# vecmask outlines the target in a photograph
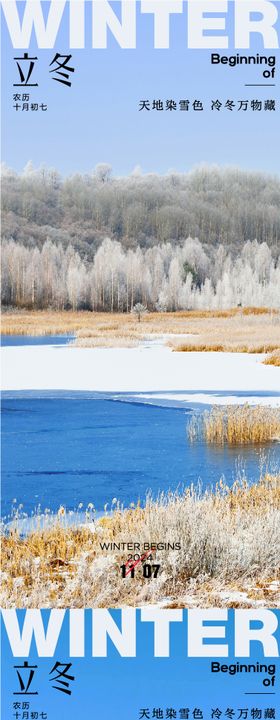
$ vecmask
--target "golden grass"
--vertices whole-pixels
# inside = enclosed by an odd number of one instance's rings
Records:
[[[260,444],[276,440],[280,440],[280,409],[259,406],[239,405],[235,406],[227,406],[223,407],[215,406],[201,414],[193,416],[187,428],[188,434],[191,441],[201,438],[205,439],[207,443],[227,444],[232,445],[256,443]]]
[[[235,314],[226,318],[216,317],[200,318],[192,320],[189,325],[189,332],[196,337],[189,336],[183,340],[177,339],[170,341],[169,344],[173,351],[182,352],[227,352],[250,353],[272,353],[280,348],[280,313],[274,312],[265,315],[260,313],[249,313],[248,309],[239,314]]]
[[[279,349],[277,349],[272,352],[272,354],[267,357],[263,362],[263,364],[268,365],[274,366],[276,367],[280,367],[280,351]]]
[[[195,311],[171,313],[151,313],[144,315],[140,323],[134,314],[101,313],[64,311],[64,312],[47,311],[9,312],[2,314],[2,333],[23,335],[76,334],[75,345],[83,347],[114,346],[133,346],[149,335],[175,335],[174,339],[168,343],[174,351],[214,351],[268,353],[280,349],[280,315],[279,311],[262,308],[236,308],[231,310],[217,311]]]
[[[170,342],[171,347],[178,352],[230,352],[241,353],[262,354],[271,353],[278,350],[278,344],[263,344],[259,345],[247,344],[238,345],[240,344],[229,343],[215,344],[202,342],[198,342],[194,344],[185,344],[179,345],[175,348]],[[275,363],[264,363],[262,364],[277,364]]]
[[[30,335],[67,334],[73,334],[84,327],[91,326],[95,318],[95,314],[91,312],[55,311],[49,310],[47,311],[29,311],[3,312],[1,320],[1,333],[11,335]]]
[[[137,328],[139,323],[133,314],[99,313],[88,311],[58,311],[50,310],[34,311],[30,310],[26,311],[22,310],[2,311],[2,334],[25,334],[32,335],[69,333],[87,329],[103,331],[107,333],[120,327],[129,327],[133,326]],[[160,330],[174,321],[179,325],[187,319],[228,318],[242,315],[246,316],[251,315],[279,315],[277,310],[266,308],[253,308],[236,308],[225,310],[182,311],[171,313],[150,313],[144,316],[140,325],[158,323]]]
[[[14,529],[2,538],[2,603],[4,607],[112,607],[161,603],[170,607],[196,605],[252,606],[260,598],[266,603],[280,604],[280,475],[265,474],[253,487],[239,478],[230,489],[221,480],[215,489],[203,493],[199,487],[190,487],[182,494],[176,493],[162,494],[154,501],[148,496],[145,507],[136,506],[125,510],[114,500],[111,513],[96,521],[94,533],[91,524],[87,527],[71,527],[64,525],[64,518],[61,508],[52,527],[42,529],[38,526],[25,538],[20,538],[15,520]],[[138,567],[134,581],[131,577],[122,580],[119,567],[127,559],[127,552],[101,550],[100,542],[139,542],[142,548],[144,543],[180,543],[180,550],[160,549],[153,553],[153,558],[161,567],[158,578],[146,581]]]

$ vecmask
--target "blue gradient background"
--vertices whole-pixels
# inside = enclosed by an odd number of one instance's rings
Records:
[[[30,53],[38,55],[36,75],[40,87],[32,90],[32,100],[48,103],[48,111],[44,113],[16,112],[13,108],[13,83],[17,81],[18,72],[13,57],[20,54],[12,48],[5,20],[2,24],[3,50],[3,87],[2,92],[3,146],[2,159],[18,171],[30,160],[37,166],[42,163],[57,167],[63,174],[78,172],[90,172],[97,162],[109,162],[118,175],[130,173],[136,165],[140,165],[143,171],[164,173],[171,169],[187,171],[194,165],[206,162],[274,172],[279,172],[279,112],[214,112],[208,109],[203,112],[139,112],[139,100],[144,99],[200,99],[208,103],[213,99],[227,100],[279,98],[279,67],[276,72],[276,87],[247,88],[244,83],[263,82],[262,73],[266,66],[244,65],[231,68],[225,65],[213,66],[209,63],[212,50],[187,50],[187,10],[184,2],[184,14],[170,16],[170,50],[157,50],[153,49],[153,16],[141,14],[138,2],[137,50],[122,50],[108,31],[108,49],[95,51],[91,47],[91,1],[86,3],[86,49],[72,51],[72,62],[76,70],[71,89],[51,80],[48,67],[56,51],[66,54],[68,46],[68,7],[64,13],[55,50],[38,50],[34,35],[30,47]],[[218,50],[222,54],[237,54],[232,46],[234,1],[230,0],[226,26],[231,42],[230,50]],[[275,54],[275,50],[264,53],[261,35],[253,34],[250,53]],[[23,11],[25,4],[18,1],[19,13]],[[114,0],[113,7],[119,13],[119,2]],[[50,3],[44,1],[43,6],[46,14]]]
[[[233,662],[252,663],[257,661],[267,664],[276,662],[276,688],[264,688],[262,681],[267,675],[252,673],[231,675],[211,672],[211,662],[215,658],[197,659],[187,657],[187,614],[184,610],[184,623],[171,623],[170,638],[171,658],[153,658],[153,623],[141,623],[137,610],[137,658],[122,658],[108,639],[108,658],[91,658],[91,610],[86,613],[86,659],[68,658],[68,612],[65,617],[58,645],[54,658],[40,658],[33,683],[39,693],[38,698],[30,699],[32,707],[48,713],[48,720],[75,720],[88,718],[101,720],[138,720],[140,708],[185,708],[201,708],[204,712],[204,720],[210,720],[212,709],[220,708],[224,713],[227,708],[249,708],[248,720],[251,720],[250,708],[279,708],[279,659],[263,658],[262,646],[257,642],[251,642],[251,659],[234,657],[233,643],[234,611],[230,610],[225,641],[218,639],[218,643],[229,642],[230,658],[216,658],[220,662],[228,664]],[[19,698],[12,694],[18,689],[18,682],[13,665],[21,665],[21,660],[13,658],[4,628],[2,638],[3,655],[5,659],[4,682],[3,720],[13,719],[12,703]],[[48,675],[56,660],[73,663],[70,672],[76,679],[71,685],[73,692],[68,696],[52,688]],[[33,643],[29,659],[30,664],[36,664],[37,652]],[[112,614],[116,622],[120,622],[120,610],[113,610]],[[245,693],[272,692],[278,693],[274,695],[246,695]],[[50,612],[42,610],[43,618],[46,623]],[[22,621],[25,611],[17,611]],[[279,619],[280,611],[275,611]]]

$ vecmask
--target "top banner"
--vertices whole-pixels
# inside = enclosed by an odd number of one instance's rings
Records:
[[[182,44],[191,49],[227,49],[231,46],[237,49],[250,49],[254,36],[258,36],[264,49],[279,49],[278,14],[278,2],[270,0],[123,0],[111,2],[107,0],[41,0],[27,0],[21,3],[16,0],[2,0],[2,6],[12,43],[14,48],[29,48],[33,36],[39,49],[53,48],[58,38],[62,22],[67,23],[68,43],[70,49],[82,49],[89,45],[94,49],[102,49],[107,47],[109,33],[120,47],[126,49],[135,49],[138,43],[137,32],[144,15],[149,17],[149,25],[153,27],[153,47],[157,49],[166,49],[178,44],[178,40],[172,31],[175,16],[179,16],[182,29]],[[63,19],[67,12],[67,21]]]

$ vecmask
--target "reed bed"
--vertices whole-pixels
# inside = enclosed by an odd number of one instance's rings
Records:
[[[151,335],[175,335],[168,343],[173,351],[215,351],[269,353],[280,348],[280,312],[264,308],[236,308],[231,310],[217,311],[195,311],[167,313],[148,313],[142,317],[140,324],[134,314],[128,314],[61,311],[51,311],[5,312],[2,317],[2,333],[25,335],[72,334],[76,335],[74,345],[82,347],[111,347],[126,346],[131,347]]]
[[[276,367],[280,367],[280,350],[278,349],[277,349],[264,359],[263,364],[272,366]]]
[[[280,408],[273,408],[258,406],[240,405],[234,406],[213,406],[210,411],[205,411],[201,414],[193,416],[187,428],[187,433],[189,438],[192,442],[201,439],[205,440],[208,444],[218,444],[222,445],[226,443],[230,445],[263,444],[276,440],[280,441]]]
[[[65,508],[60,508],[52,526],[41,527],[40,523],[25,537],[20,537],[17,513],[13,526],[2,538],[2,603],[4,607],[117,607],[128,605],[160,604],[165,607],[223,605],[231,607],[247,607],[259,602],[277,607],[280,603],[280,475],[264,474],[255,485],[250,485],[244,477],[238,477],[231,488],[221,478],[216,487],[203,492],[200,486],[191,486],[184,491],[159,495],[155,500],[148,496],[144,508],[137,504],[125,509],[113,498],[110,514],[106,506],[102,518],[83,526],[69,527],[65,521]],[[120,565],[127,561],[127,552],[101,549],[103,542],[131,542],[160,544],[160,548],[153,552],[153,561],[160,565],[159,577],[146,580],[138,565],[134,578],[121,579]],[[162,544],[179,542],[179,549],[162,548]]]
[[[170,343],[170,347],[177,352],[224,352],[231,353],[233,352],[238,353],[261,354],[273,353],[278,351],[278,343],[268,344],[259,344],[256,342],[255,344],[247,343],[249,344],[230,343],[226,342],[222,343],[213,343],[205,342],[205,340],[199,340],[195,343],[185,343],[175,346]],[[264,362],[264,364],[277,364],[273,362]]]

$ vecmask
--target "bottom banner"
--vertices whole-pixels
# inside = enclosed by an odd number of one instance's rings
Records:
[[[90,610],[2,610],[2,655],[5,660],[2,682],[2,720],[83,720],[96,718],[104,720],[141,720],[147,718],[190,720],[278,720],[279,715],[279,631],[278,627],[280,611],[264,609],[165,609],[149,607],[141,609],[127,608],[117,610],[98,609]]]

